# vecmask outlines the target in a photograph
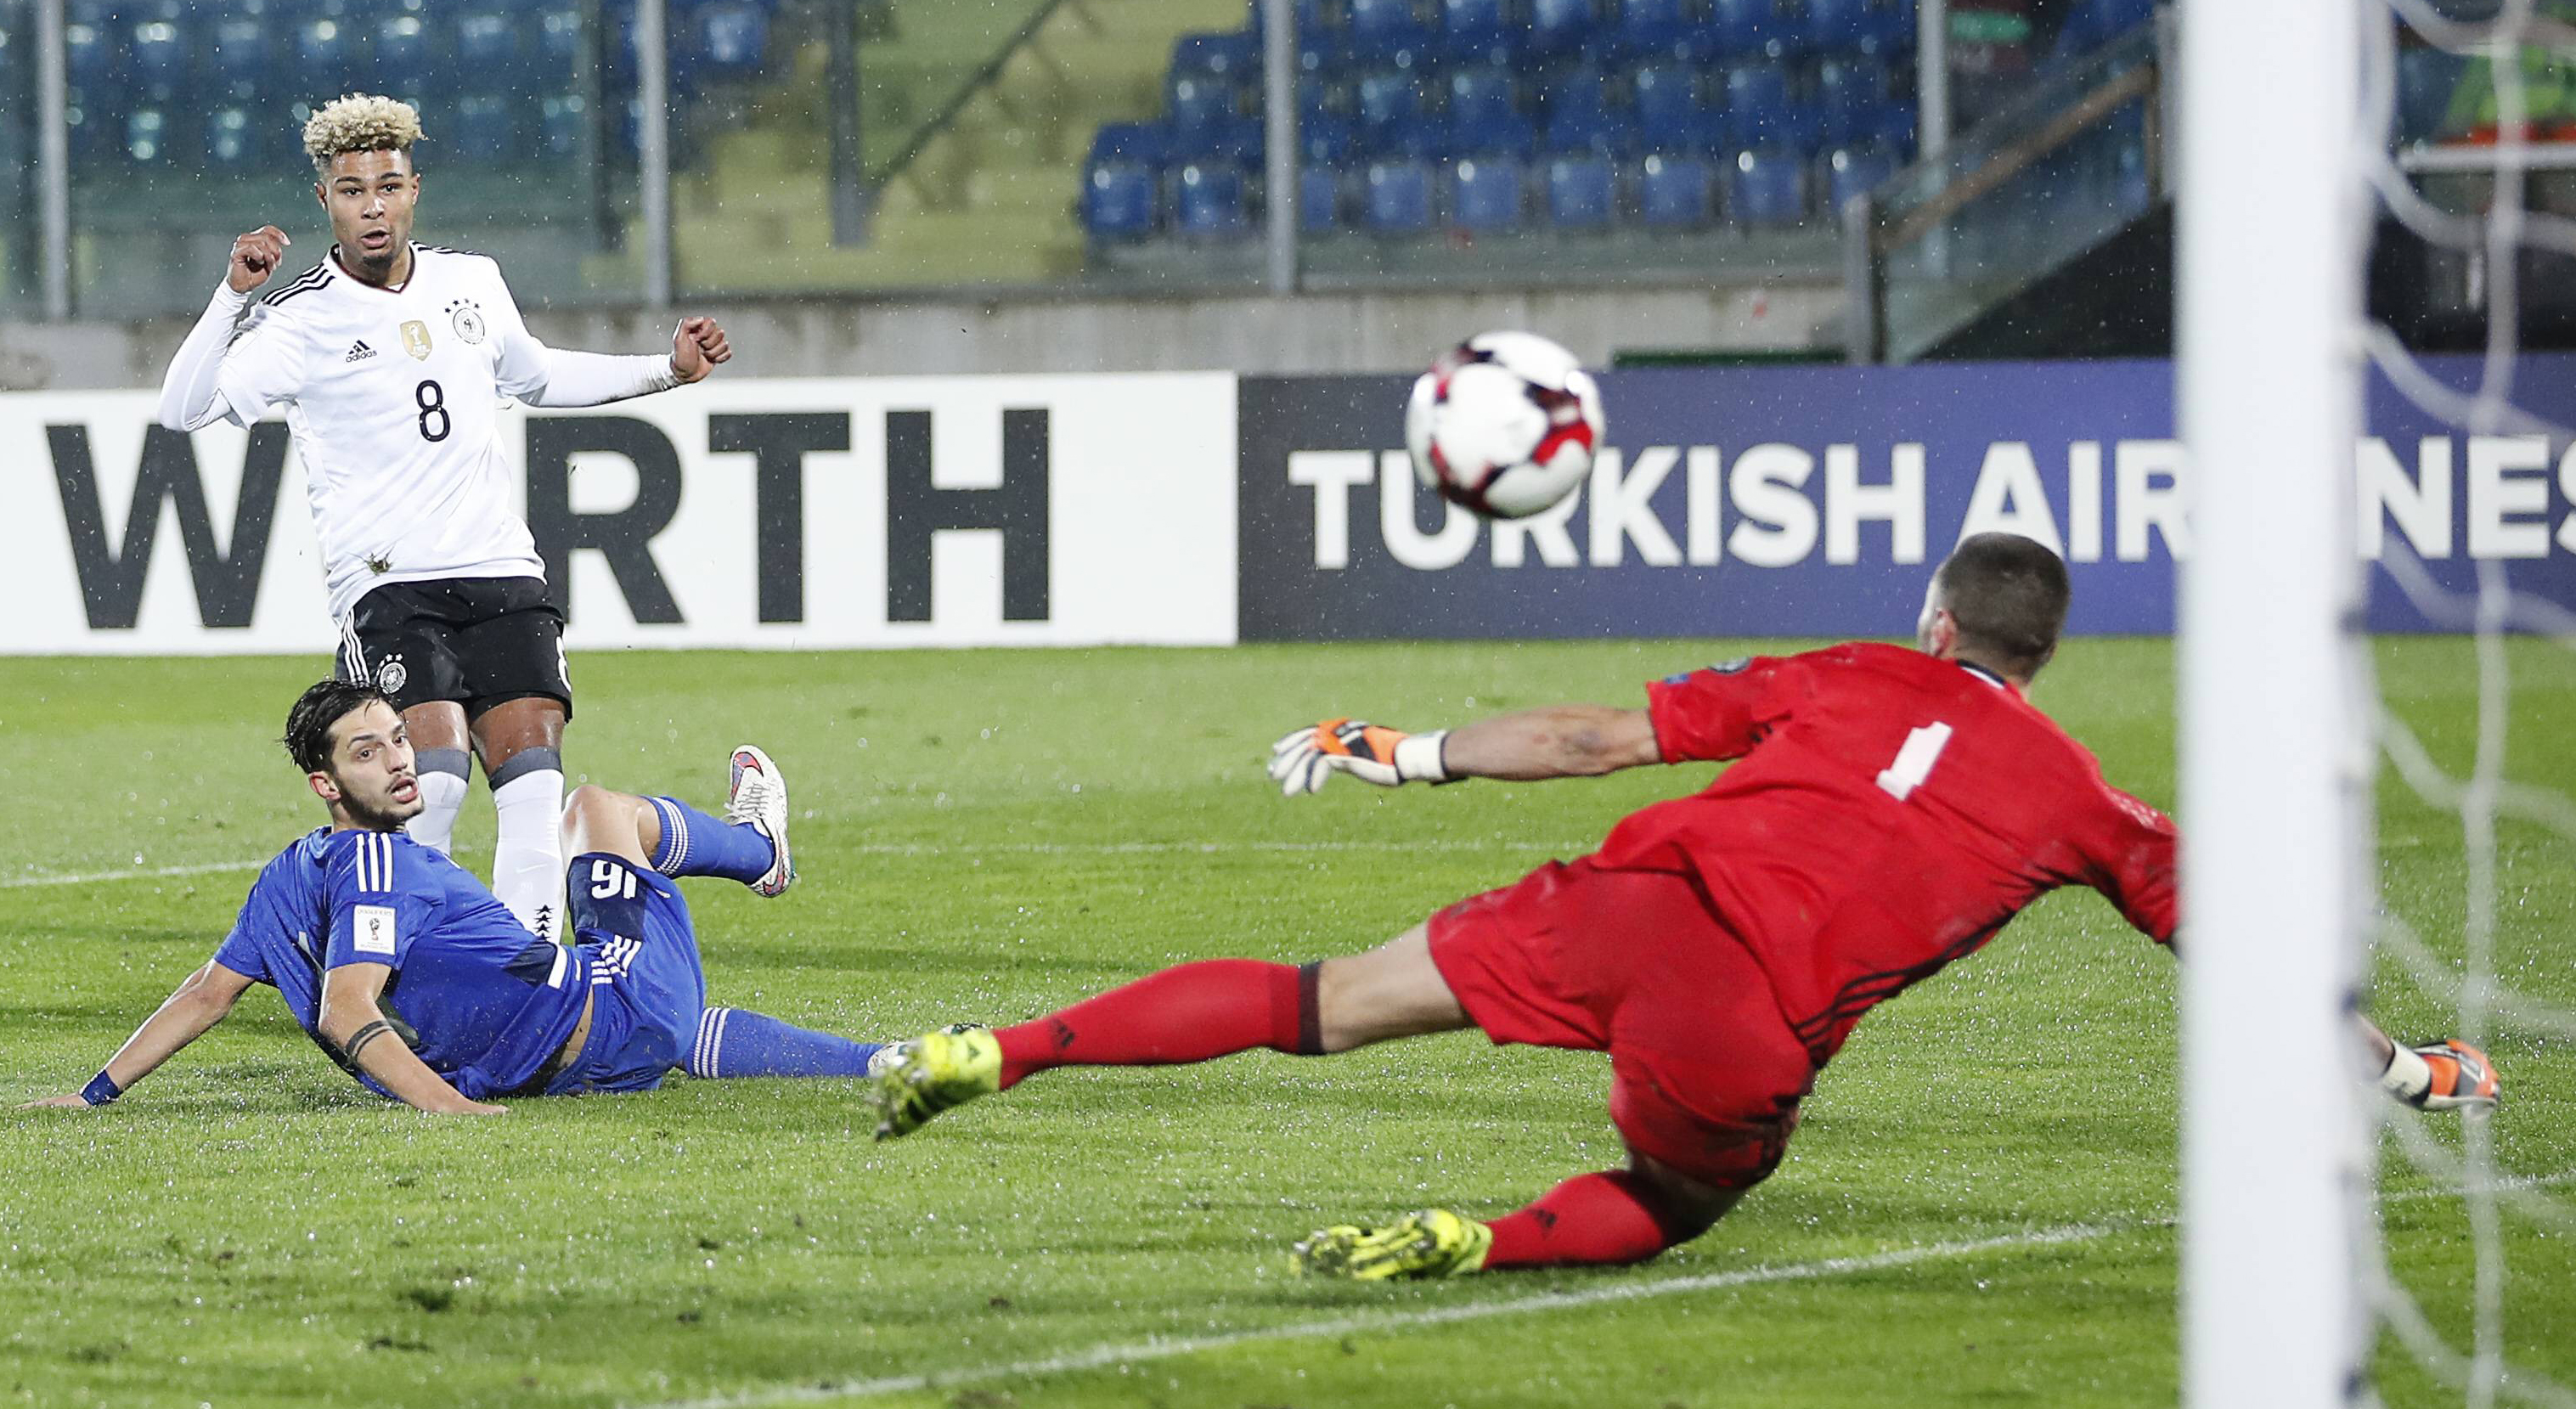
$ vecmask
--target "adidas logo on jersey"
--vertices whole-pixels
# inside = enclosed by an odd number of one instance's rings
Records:
[[[375,350],[362,340],[354,342],[344,358],[344,363],[352,363],[377,356]]]

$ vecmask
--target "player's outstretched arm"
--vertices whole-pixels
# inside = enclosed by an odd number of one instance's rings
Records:
[[[388,965],[352,962],[331,969],[325,974],[318,1026],[322,1037],[341,1053],[343,1058],[411,1107],[432,1113],[503,1114],[507,1107],[469,1100],[427,1066],[393,1030],[381,1009],[380,998],[393,970]]]
[[[189,976],[135,1032],[82,1091],[31,1101],[23,1107],[93,1108],[107,1104],[226,1017],[253,980],[211,960]]]
[[[2493,1110],[2500,1098],[2500,1080],[2484,1051],[2455,1040],[2409,1048],[2400,1046],[2368,1019],[2354,1016],[2363,1035],[2372,1069],[2380,1072],[2378,1082],[2384,1092],[2404,1103],[2426,1111]]]
[[[1273,746],[1269,772],[1287,796],[1316,791],[1334,772],[1346,773],[1381,787],[1417,781],[1439,783],[1474,777],[1523,780],[1595,775],[1662,761],[1647,712],[1592,705],[1561,705],[1493,717],[1453,730],[1414,734],[1349,719],[1334,719],[1290,732]]]

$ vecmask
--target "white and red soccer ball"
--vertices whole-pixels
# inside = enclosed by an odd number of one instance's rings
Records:
[[[1488,332],[1472,338],[1444,355],[1414,384],[1407,412],[1406,439],[1418,477],[1428,489],[1483,516],[1512,519],[1534,515],[1560,502],[1586,478],[1605,429],[1599,388],[1570,351],[1545,338],[1525,332]]]

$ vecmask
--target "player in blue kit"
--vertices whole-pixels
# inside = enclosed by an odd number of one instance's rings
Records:
[[[674,1067],[696,1076],[864,1076],[879,1046],[795,1027],[749,1010],[706,1006],[704,972],[688,910],[672,877],[723,876],[772,897],[792,883],[786,786],[772,759],[748,744],[734,751],[727,814],[721,821],[669,797],[641,797],[584,784],[569,797],[563,815],[574,945],[537,938],[473,876],[401,831],[423,805],[406,727],[388,699],[370,685],[328,680],[306,691],[289,714],[285,743],[332,822],[290,845],[261,871],[230,935],[80,1091],[30,1104],[89,1108],[106,1104],[225,1017],[254,982],[275,986],[306,1033],[364,1086],[428,1112],[501,1113],[493,1098],[652,1089]]]

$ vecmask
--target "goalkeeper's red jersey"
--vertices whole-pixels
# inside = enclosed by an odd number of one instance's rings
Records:
[[[1695,876],[1717,918],[1749,949],[1772,983],[1784,1014],[1818,1063],[1828,1058],[1867,1009],[1979,947],[2037,897],[2064,884],[2092,885],[2149,937],[2168,943],[2176,922],[2176,831],[2167,817],[2106,783],[2094,757],[1997,676],[1904,647],[1851,643],[1787,658],[1755,658],[1650,684],[1649,713],[1665,761],[1739,759],[1701,793],[1651,806],[1622,821],[1597,853],[1601,865]]]

